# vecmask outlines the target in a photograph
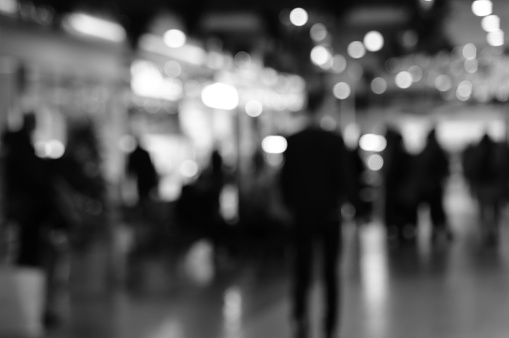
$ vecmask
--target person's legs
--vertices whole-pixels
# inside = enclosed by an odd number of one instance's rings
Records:
[[[312,277],[312,259],[313,243],[312,230],[313,224],[306,224],[306,222],[300,222],[296,227],[294,242],[294,253],[295,253],[293,265],[294,272],[293,279],[293,319],[297,328],[297,335],[300,337],[304,337],[307,324],[307,313],[308,295]]]
[[[324,226],[322,234],[323,256],[323,275],[325,286],[325,295],[324,293],[326,307],[324,327],[325,337],[331,337],[336,329],[338,318],[338,303],[340,299],[340,289],[337,276],[339,267],[338,266],[338,259],[340,255],[341,247],[341,236],[340,223],[336,221],[332,222],[328,222],[322,226]]]

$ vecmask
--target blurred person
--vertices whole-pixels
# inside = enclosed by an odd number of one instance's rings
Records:
[[[158,186],[159,180],[159,175],[154,165],[149,152],[142,146],[139,138],[136,138],[136,145],[134,150],[128,154],[126,170],[127,176],[133,178],[136,183],[136,188],[138,199],[137,203],[143,219],[147,217],[148,209],[150,201],[152,200]]]
[[[281,191],[283,202],[289,210],[293,218],[294,251],[293,282],[293,320],[296,336],[300,338],[307,337],[308,325],[308,299],[312,281],[313,263],[313,245],[318,241],[323,267],[325,314],[323,329],[324,337],[332,337],[336,331],[340,293],[338,286],[338,261],[341,251],[341,223],[340,204],[347,195],[347,186],[351,181],[352,172],[347,169],[347,153],[341,136],[335,133],[323,130],[319,126],[318,111],[323,101],[323,93],[311,92],[308,96],[306,113],[307,125],[304,129],[288,137],[288,147],[284,154],[284,163],[280,176]]]
[[[32,141],[32,135],[36,127],[36,116],[31,112],[24,115],[21,129],[14,132],[6,132],[3,137],[5,149],[5,165],[4,178],[6,186],[6,215],[7,221],[14,224],[18,232],[18,247],[15,262],[18,266],[40,269],[45,273],[46,281],[45,308],[43,322],[46,326],[56,325],[60,320],[55,307],[56,289],[62,281],[58,276],[62,260],[62,250],[65,250],[70,225],[66,212],[61,202],[69,202],[61,198],[62,174],[59,161],[39,158],[36,154]]]
[[[415,241],[417,218],[418,190],[418,181],[413,173],[414,165],[414,160],[405,148],[404,140],[400,132],[392,128],[388,128],[386,134],[387,146],[383,153],[384,163],[383,180],[384,178],[384,218],[387,229],[387,235],[389,240],[395,240],[401,244]]]
[[[417,179],[420,186],[420,193],[419,202],[428,206],[432,223],[432,239],[436,240],[443,234],[448,240],[452,239],[452,235],[447,222],[447,218],[444,206],[444,196],[445,182],[449,174],[449,159],[447,154],[438,141],[436,135],[436,131],[433,127],[429,132],[426,139],[427,141],[425,147],[417,157],[416,162]]]
[[[364,199],[363,200],[362,192],[369,188],[369,186],[365,181],[366,168],[361,156],[361,150],[358,144],[355,148],[347,151],[350,157],[351,166],[353,171],[354,177],[355,192],[352,203],[355,208],[355,218],[356,224],[360,225],[368,222],[370,218],[371,210],[372,207],[370,203]]]
[[[502,204],[505,200],[507,192],[507,173],[509,170],[509,163],[504,146],[498,144],[486,133],[474,149],[472,155],[470,173],[472,182],[471,186],[478,201],[482,230],[487,245],[497,244]]]

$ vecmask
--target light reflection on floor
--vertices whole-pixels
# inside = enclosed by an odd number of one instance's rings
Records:
[[[451,244],[429,245],[430,226],[425,211],[421,214],[418,245],[414,248],[387,248],[383,226],[375,222],[356,229],[353,224],[345,224],[345,243],[342,270],[342,336],[350,338],[456,338],[506,338],[509,331],[509,230],[503,227],[500,248],[486,248],[480,244],[475,205],[469,198],[461,181],[453,181],[450,186],[446,203],[451,211],[451,224],[457,239]],[[180,261],[177,268],[170,268],[164,259],[148,261],[139,277],[152,280],[148,283],[141,283],[147,292],[119,292],[114,295],[83,297],[76,294],[71,297],[71,310],[67,324],[60,329],[48,334],[47,338],[204,338],[262,338],[267,337],[290,338],[289,317],[289,270],[287,264],[276,265],[258,261],[238,261],[223,265],[213,259],[213,250],[210,243],[201,241],[193,245]],[[313,291],[313,320],[319,322],[321,314],[321,288],[316,286]],[[165,285],[172,291],[164,292]],[[319,338],[316,334],[309,338]],[[314,334],[320,331],[313,328]]]

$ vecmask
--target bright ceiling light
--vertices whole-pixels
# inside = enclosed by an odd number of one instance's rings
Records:
[[[384,45],[384,39],[381,33],[377,31],[369,31],[365,36],[363,41],[365,46],[367,50],[372,52],[376,52],[382,49]]]
[[[487,40],[488,44],[494,47],[504,46],[504,32],[501,30],[498,31],[493,32],[489,32],[487,36]]]
[[[363,57],[366,53],[366,50],[362,42],[358,41],[353,41],[348,45],[347,50],[348,54],[353,58],[355,59],[359,59]]]
[[[294,8],[290,13],[290,22],[294,25],[298,27],[304,26],[308,21],[308,15],[307,11],[301,8]]]
[[[499,31],[500,29],[500,20],[499,16],[495,15],[491,15],[484,17],[481,22],[481,25],[483,29],[487,32],[492,32]]]
[[[236,109],[239,103],[239,97],[238,92],[236,88],[230,85],[223,83],[214,83],[203,88],[201,95],[202,101],[206,106],[214,109],[231,110]]]
[[[177,29],[171,29],[164,33],[164,41],[166,45],[172,48],[179,48],[185,45],[186,41],[186,37],[185,33]]]
[[[73,13],[66,16],[63,21],[63,28],[72,33],[76,33],[115,42],[123,42],[126,37],[126,32],[122,26],[114,22],[101,18],[82,13]]]
[[[477,16],[484,16],[491,15],[493,10],[493,5],[491,1],[489,0],[475,0],[472,4],[472,12]]]

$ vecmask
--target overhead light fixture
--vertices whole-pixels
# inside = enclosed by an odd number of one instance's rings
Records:
[[[71,33],[75,33],[101,39],[119,43],[124,41],[126,37],[126,33],[123,27],[118,23],[84,13],[71,13],[64,18],[63,23],[63,28]]]
[[[489,0],[475,0],[472,4],[472,12],[477,16],[487,16],[492,14],[493,9],[493,5],[491,1]]]

